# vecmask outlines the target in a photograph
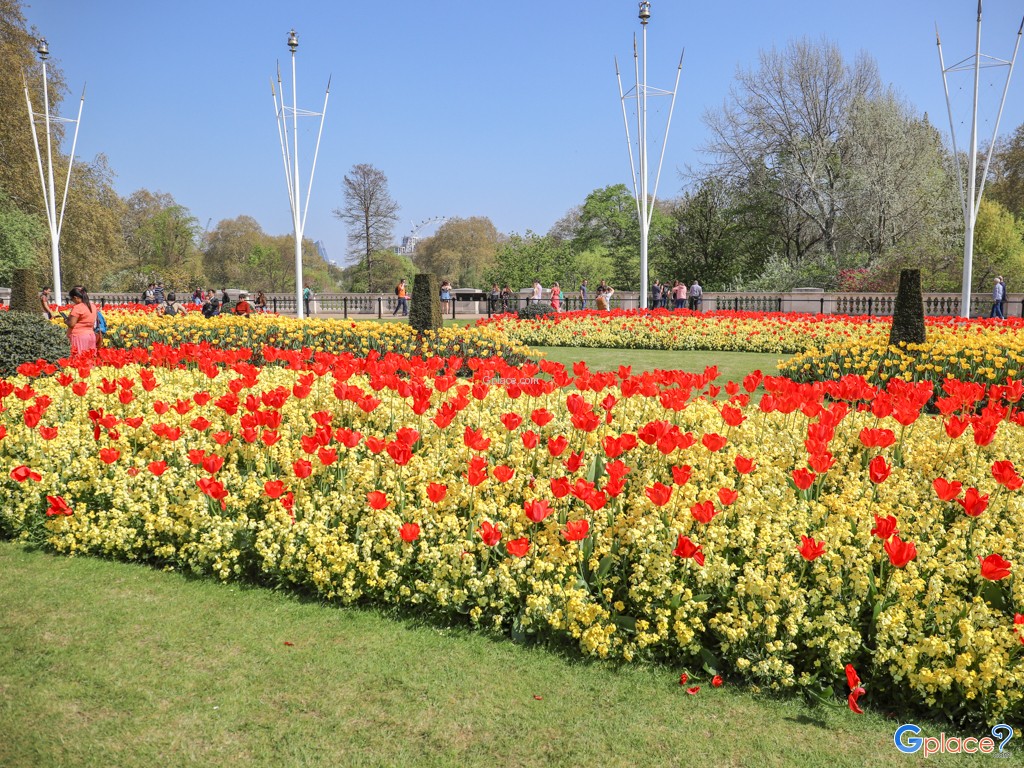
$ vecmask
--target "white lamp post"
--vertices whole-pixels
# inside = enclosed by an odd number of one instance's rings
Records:
[[[973,246],[975,226],[1003,111],[1015,62],[1024,32],[1024,18],[1019,29],[1013,56],[1008,61],[981,54],[982,16],[982,0],[979,0],[977,10],[976,53],[947,68],[944,63],[941,40],[936,24],[936,38],[948,109],[958,184],[965,226],[964,262],[962,280],[961,316],[969,319],[972,288]],[[977,171],[978,162],[978,123],[980,72],[981,68],[1008,66],[1007,75],[989,149],[979,183]],[[968,152],[968,172],[967,187],[965,191],[958,149],[948,78],[949,72],[969,71],[973,73],[973,103],[970,141]]]
[[[634,38],[635,87],[628,92],[623,91],[617,60],[615,64],[626,134],[627,147],[630,157],[631,172],[640,228],[640,307],[648,308],[648,254],[649,234],[673,111],[677,94],[683,59],[681,54],[674,88],[671,92],[653,88],[647,85],[647,27],[651,14],[651,3],[644,0],[639,3],[639,17],[642,27],[642,68],[638,55],[636,37]],[[649,95],[671,96],[671,103],[653,189],[649,193],[647,100]],[[638,160],[634,162],[633,149],[625,100],[635,98],[637,102],[637,128]]]
[[[302,241],[310,195],[329,94],[330,77],[327,86],[323,108],[320,113],[297,109],[296,51],[298,46],[297,33],[292,28],[287,43],[291,52],[293,103],[291,107],[286,106],[283,86],[279,66],[277,76],[277,88],[272,84],[285,176],[291,208],[295,240],[295,260],[297,316],[301,319],[305,316],[303,298]],[[321,118],[304,207],[300,194],[297,121],[300,116],[317,116]],[[292,135],[290,139],[288,133],[288,115],[292,116]],[[278,99],[278,89],[280,93],[280,103]]]
[[[27,78],[23,77],[24,90],[29,116],[50,235],[53,279],[53,301],[62,304],[62,297],[59,242],[68,194],[78,132],[84,101],[85,90],[83,86],[77,119],[73,120],[50,115],[46,66],[49,53],[46,39],[42,38],[38,42],[36,49],[42,63],[43,78],[44,111],[42,119],[46,134],[46,166],[44,166],[36,125],[39,118],[33,109],[28,87]],[[62,202],[58,216],[56,205],[51,130],[51,123],[73,123],[75,127],[74,137],[70,154]]]

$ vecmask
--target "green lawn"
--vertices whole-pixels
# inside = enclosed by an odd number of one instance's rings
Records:
[[[691,697],[678,684],[679,669],[585,663],[549,651],[367,610],[326,607],[271,590],[230,586],[129,564],[47,555],[7,541],[0,546],[0,764],[6,768],[152,766],[551,766],[867,766],[906,765],[890,741],[896,723],[876,715],[856,716],[846,710],[809,710],[799,703],[774,701],[728,686],[713,690],[704,679],[699,694]]]

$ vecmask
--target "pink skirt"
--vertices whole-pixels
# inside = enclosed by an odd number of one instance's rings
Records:
[[[77,355],[90,350],[96,350],[96,337],[94,332],[90,330],[88,333],[70,333],[71,352],[72,356]]]

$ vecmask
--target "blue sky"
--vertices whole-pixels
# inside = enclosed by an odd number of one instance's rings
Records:
[[[544,231],[595,188],[629,180],[629,166],[613,64],[617,55],[626,80],[631,76],[633,34],[640,31],[635,0],[381,0],[292,0],[180,0],[172,4],[126,0],[36,0],[24,10],[64,69],[70,90],[63,113],[72,117],[83,82],[88,88],[77,154],[106,153],[123,195],[141,187],[172,193],[202,224],[250,214],[272,235],[292,231],[269,82],[278,62],[289,68],[287,33],[293,26],[299,34],[298,75],[300,109],[320,110],[328,75],[333,81],[305,235],[324,242],[333,261],[345,256],[345,227],[330,212],[342,202],[341,179],[355,163],[371,163],[388,175],[392,194],[402,207],[396,239],[422,219],[437,216],[487,216],[504,232]],[[974,53],[976,0],[791,0],[787,2],[653,0],[649,40],[649,85],[671,89],[681,49],[686,54],[659,197],[675,196],[683,186],[678,170],[701,162],[706,133],[701,116],[726,100],[737,67],[755,65],[759,51],[801,37],[834,39],[851,59],[862,49],[877,59],[882,76],[947,134],[948,122],[933,29],[939,23],[947,65]],[[1009,59],[1024,8],[1021,0],[986,0],[983,52]],[[982,134],[991,131],[1006,69],[983,70]],[[1000,130],[1005,134],[1024,121],[1024,61],[1019,60]],[[971,79],[962,74],[953,81],[958,129],[967,141]],[[299,139],[304,181],[308,176],[317,123],[306,117]],[[667,115],[668,99],[651,101],[651,130]]]

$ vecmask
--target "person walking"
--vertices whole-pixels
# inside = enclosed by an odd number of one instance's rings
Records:
[[[543,289],[539,279],[534,279],[533,286],[532,299],[535,304],[539,304],[541,302],[543,295]]]
[[[305,315],[309,317],[310,311],[310,304],[312,297],[313,293],[310,287],[306,285],[303,291],[303,299],[305,310]]]
[[[267,299],[265,293],[261,290],[257,292],[255,300],[255,308],[258,313],[267,313]]]
[[[689,308],[694,311],[700,311],[700,306],[702,302],[702,298],[703,292],[698,280],[696,278],[689,290]]]
[[[1003,303],[1005,299],[1005,285],[1002,276],[997,276],[993,290],[993,306],[990,315],[991,318],[1005,319],[1003,308]]]
[[[489,313],[494,314],[497,312],[499,304],[501,293],[498,283],[493,283],[488,296]]]
[[[588,282],[586,278],[581,281],[579,292],[579,296],[581,303],[581,310],[586,309],[588,286]]]
[[[64,320],[68,328],[68,336],[71,346],[71,352],[72,356],[96,349],[96,335],[95,328],[97,320],[97,312],[95,307],[91,302],[84,286],[75,286],[68,295],[74,305]]]
[[[552,307],[556,313],[561,311],[560,304],[560,287],[557,281],[553,283],[550,294],[551,307]]]
[[[393,316],[398,314],[400,309],[403,317],[408,315],[408,294],[405,279],[401,279],[396,288],[397,301]]]
[[[513,293],[509,285],[507,283],[501,291],[501,310],[503,314],[511,311],[513,300]]]

